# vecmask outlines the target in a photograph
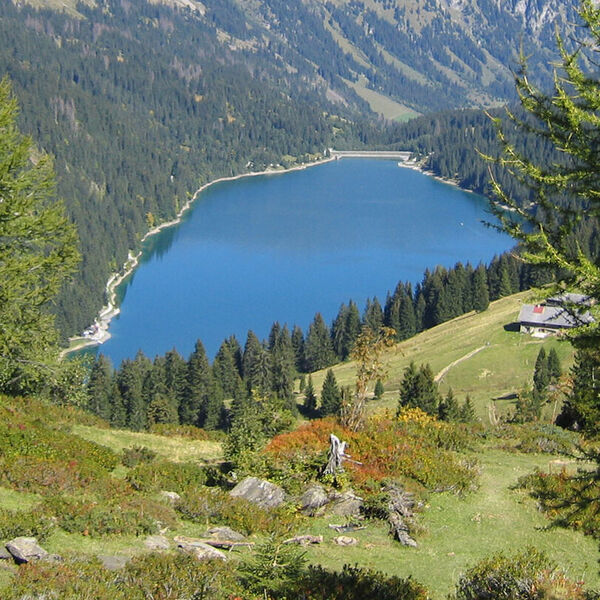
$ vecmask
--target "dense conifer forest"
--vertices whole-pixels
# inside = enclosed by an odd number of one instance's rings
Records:
[[[103,302],[103,290],[109,275],[126,261],[129,250],[138,251],[142,234],[154,225],[173,218],[195,189],[209,180],[242,172],[261,170],[273,163],[286,166],[321,155],[328,146],[347,147],[383,140],[379,127],[333,114],[323,92],[302,82],[302,77],[262,66],[266,60],[259,53],[235,51],[218,42],[215,29],[188,13],[153,4],[110,2],[108,11],[81,6],[82,19],[51,11],[40,11],[6,2],[0,6],[0,28],[3,42],[0,52],[0,72],[9,75],[21,106],[21,125],[41,147],[55,156],[59,195],[65,199],[68,213],[78,226],[83,261],[75,282],[59,296],[55,310],[63,335],[80,331],[92,321]],[[217,11],[213,19],[229,19]]]

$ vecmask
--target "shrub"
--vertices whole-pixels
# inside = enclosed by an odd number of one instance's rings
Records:
[[[191,425],[180,425],[169,423],[155,423],[150,426],[150,433],[167,437],[179,437],[191,440],[200,441],[220,440],[223,436],[223,432],[213,431],[207,431]]]
[[[156,452],[143,446],[134,446],[131,448],[125,448],[123,451],[123,455],[120,462],[125,466],[130,468],[142,463],[152,462],[157,457]]]
[[[94,467],[108,472],[113,470],[119,461],[117,454],[106,447],[63,431],[54,430],[47,427],[48,417],[43,421],[36,421],[26,417],[21,417],[16,413],[11,415],[9,420],[0,421],[0,456],[6,457],[23,456],[87,463]]]
[[[500,553],[481,561],[460,577],[453,600],[537,600],[548,599],[583,600],[585,596],[581,582],[571,582],[545,555],[534,548],[527,549],[510,557]]]
[[[527,453],[540,453],[572,455],[576,450],[580,435],[554,425],[541,423],[526,423],[521,425],[513,424],[507,424],[497,429],[495,433],[500,439],[502,449]]]
[[[205,488],[194,493],[188,493],[176,503],[175,509],[184,519],[201,524],[223,524],[247,535],[259,532],[268,533],[291,528],[295,518],[283,509],[272,509],[266,510],[241,498],[233,497],[219,489],[213,488]]]
[[[219,560],[200,562],[190,555],[182,554],[173,555],[151,554],[134,558],[125,568],[119,587],[129,590],[137,590],[140,599],[167,600],[173,599],[208,600],[229,600],[233,598],[249,598],[238,585],[235,576],[235,569]]]
[[[135,490],[146,492],[154,492],[162,490],[174,491],[180,494],[184,494],[189,490],[194,490],[206,484],[206,475],[202,467],[189,463],[174,463],[164,460],[150,463],[146,462],[138,464],[127,476],[127,480]]]
[[[460,459],[456,452],[470,447],[473,443],[471,429],[466,426],[439,422],[433,417],[418,409],[402,409],[397,419],[387,415],[370,419],[363,431],[355,432],[344,430],[331,419],[313,421],[293,432],[276,436],[265,449],[275,478],[275,471],[279,471],[281,478],[291,480],[301,477],[305,480],[316,477],[319,465],[325,465],[330,433],[334,433],[348,443],[348,453],[362,465],[346,463],[346,469],[353,484],[362,486],[368,480],[380,481],[387,479],[407,478],[431,490],[451,490],[462,492],[472,489],[477,479],[478,469],[475,463]]]
[[[345,565],[341,572],[331,572],[319,567],[310,566],[306,573],[290,586],[285,597],[289,600],[363,600],[373,598],[380,600],[427,600],[429,596],[426,588],[410,578],[405,579],[393,576],[389,576],[381,572]]]
[[[0,479],[2,483],[18,491],[26,491],[44,494],[87,489],[100,478],[107,478],[107,473],[102,470],[96,470],[88,464],[78,464],[76,460],[67,461],[29,456],[13,456],[0,459]]]
[[[176,521],[176,516],[172,508],[146,498],[133,496],[116,504],[100,504],[94,501],[69,499],[59,496],[54,496],[45,500],[42,506],[46,514],[51,515],[55,518],[59,527],[70,533],[80,533],[94,537],[106,535],[137,535],[157,533],[163,526],[173,526]]]
[[[537,499],[541,508],[546,514],[557,525],[580,530],[589,535],[600,538],[600,473],[596,471],[588,472],[582,471],[575,475],[570,475],[565,472],[554,474],[549,474],[539,471],[519,479],[520,487],[527,489],[533,497]]]
[[[306,565],[305,551],[294,545],[283,543],[283,538],[278,539],[274,536],[270,536],[265,540],[256,546],[252,553],[245,555],[240,562],[238,569],[244,588],[266,597],[273,594],[277,597],[285,597],[288,587],[302,575]]]
[[[183,554],[149,554],[132,559],[118,575],[103,568],[97,559],[90,560],[74,559],[60,563],[32,562],[20,567],[19,576],[5,593],[4,600],[22,600],[26,598],[42,598],[66,600],[169,600],[229,600],[236,597],[249,598],[236,583],[235,572],[229,565],[216,561],[201,563],[191,556]]]
[[[42,541],[47,538],[54,528],[55,525],[52,519],[43,514],[40,510],[24,511],[13,511],[6,509],[0,508],[0,540],[9,540],[17,536],[35,537]]]

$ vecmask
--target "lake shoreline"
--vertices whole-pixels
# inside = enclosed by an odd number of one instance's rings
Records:
[[[69,338],[69,347],[62,350],[59,356],[62,358],[72,353],[86,348],[100,345],[110,339],[111,335],[108,330],[112,319],[120,313],[120,309],[117,305],[116,292],[119,285],[134,272],[138,265],[143,251],[140,251],[135,255],[130,252],[128,258],[119,271],[111,274],[105,287],[105,292],[109,302],[101,308],[92,326],[94,332],[88,336],[74,336]],[[241,173],[237,175],[222,177],[206,183],[199,187],[178,212],[175,218],[154,227],[145,233],[141,239],[142,243],[151,237],[170,227],[180,224],[184,215],[193,205],[203,191],[216,184],[225,182],[236,181],[243,178],[270,175],[283,174],[321,165],[337,160],[335,157],[325,157],[310,163],[305,163],[288,168],[276,169],[268,169],[258,172]]]

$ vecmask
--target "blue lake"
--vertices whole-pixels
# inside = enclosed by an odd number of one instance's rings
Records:
[[[117,366],[140,349],[151,358],[175,347],[186,359],[199,337],[212,357],[225,337],[235,334],[242,345],[250,328],[262,339],[267,336],[273,321],[301,326],[305,332],[317,310],[331,323],[342,303],[354,299],[362,311],[367,298],[377,296],[383,305],[388,290],[393,290],[399,281],[420,282],[425,269],[441,265],[449,268],[457,262],[484,263],[513,245],[511,239],[481,224],[488,218],[485,199],[409,169],[398,167],[395,161],[364,159],[345,159],[299,171],[247,178],[217,184],[204,191],[180,224],[147,240],[140,267],[120,286],[121,313],[110,325],[111,338],[98,349]]]

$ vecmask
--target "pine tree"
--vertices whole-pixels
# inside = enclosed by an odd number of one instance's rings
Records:
[[[404,407],[415,408],[419,408],[431,415],[437,415],[440,396],[434,378],[433,373],[429,365],[422,365],[418,370],[413,362],[404,370],[404,376],[400,386],[400,394],[398,410]]]
[[[590,437],[600,435],[600,353],[597,348],[591,349],[578,349],[575,354],[575,361],[571,371],[573,382],[572,391],[564,404],[562,412],[557,421],[562,426],[575,428],[580,430]]]
[[[548,354],[548,370],[551,382],[556,382],[560,378],[562,374],[562,370],[559,357],[557,351],[553,346],[550,350]]]
[[[99,354],[94,362],[90,371],[89,380],[87,386],[88,399],[87,404],[87,409],[109,422],[112,413],[111,398],[113,383],[113,370],[109,359],[102,354]]]
[[[309,328],[304,345],[305,359],[305,364],[308,371],[313,372],[331,365],[335,363],[336,359],[333,349],[328,328],[321,314],[317,313]]]
[[[367,303],[365,309],[363,317],[363,326],[369,327],[373,332],[378,332],[383,325],[383,310],[376,296],[373,300],[367,299]]]
[[[472,281],[473,309],[478,312],[483,312],[488,308],[490,299],[489,295],[487,277],[486,271],[484,265],[480,263],[474,272]]]
[[[270,342],[271,370],[271,390],[281,399],[286,400],[290,410],[295,411],[297,406],[292,401],[295,372],[294,361],[294,353],[290,334],[286,324],[283,328],[279,328],[276,334]]]
[[[339,415],[341,404],[341,395],[333,370],[329,369],[324,380],[321,393],[321,397],[320,416]]]
[[[204,409],[207,401],[215,387],[211,369],[204,347],[201,340],[197,340],[193,351],[187,363],[187,384],[183,399],[179,406],[179,417],[182,424],[194,425],[201,427],[203,424],[205,416]]]
[[[292,342],[292,346],[294,353],[294,359],[296,368],[298,372],[305,372],[304,355],[304,335],[301,328],[297,325],[294,325],[291,338]]]
[[[48,307],[73,273],[79,260],[75,227],[65,215],[63,205],[55,199],[55,179],[50,156],[36,150],[31,139],[22,135],[17,128],[18,107],[7,77],[0,81],[0,350],[0,392],[14,395],[39,391],[50,386],[55,387],[61,401],[69,402],[68,390],[61,391],[61,371],[76,367],[68,361],[60,362],[58,336]]]
[[[383,383],[381,379],[377,379],[374,390],[374,398],[375,400],[379,400],[383,397],[384,391],[384,387]]]
[[[117,378],[120,393],[126,413],[126,423],[127,427],[135,431],[139,431],[145,429],[147,421],[147,405],[143,396],[143,384],[146,374],[146,370],[142,363],[142,357],[138,354],[135,361],[126,358],[122,363]]]
[[[166,353],[165,358],[165,381],[167,389],[167,393],[170,398],[173,405],[179,414],[180,404],[184,401],[187,387],[187,364],[183,357],[174,348]]]
[[[242,360],[241,357],[241,350],[233,335],[222,343],[213,362],[212,371],[214,377],[219,383],[224,393],[226,398],[231,398],[241,378],[240,373]]]
[[[449,422],[457,422],[460,420],[461,412],[458,402],[453,392],[452,388],[450,388],[447,394],[440,402],[438,409],[438,419]]]
[[[457,421],[464,423],[471,423],[475,422],[477,418],[476,413],[471,400],[468,394],[464,403],[460,408],[458,416]]]
[[[308,375],[308,382],[304,391],[304,407],[308,412],[313,413],[316,411],[317,403],[317,399],[314,388],[311,375]]]
[[[550,380],[550,375],[548,367],[548,359],[544,348],[542,347],[539,351],[536,361],[533,378],[534,385],[534,389],[537,394],[545,396]]]

